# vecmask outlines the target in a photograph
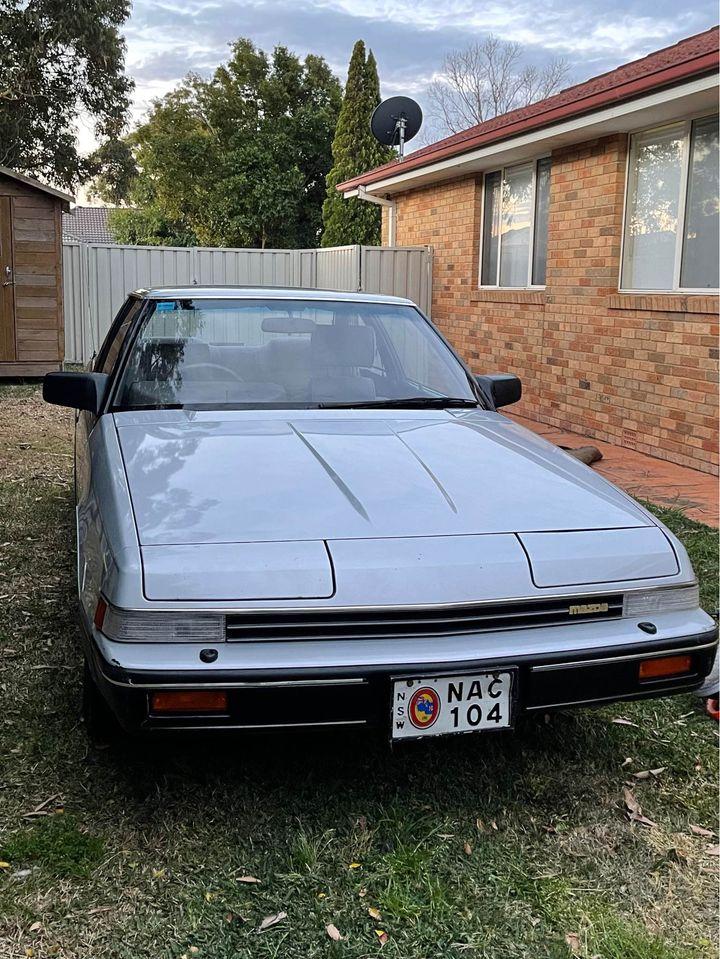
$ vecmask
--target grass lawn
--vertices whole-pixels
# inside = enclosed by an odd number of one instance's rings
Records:
[[[438,740],[391,751],[376,739],[348,735],[142,744],[115,750],[92,748],[79,721],[81,660],[76,640],[70,414],[42,405],[34,388],[0,388],[0,939],[0,957],[282,959],[356,957],[509,959],[581,956],[608,959],[678,959],[716,956],[716,837],[692,831],[692,825],[717,833],[717,725],[706,719],[696,699],[688,696],[555,715],[548,721],[523,722],[515,735]],[[701,578],[707,609],[717,600],[717,533],[670,510],[657,511],[686,543]],[[654,826],[628,821],[623,790],[629,788]],[[332,923],[344,938],[334,942],[325,928]],[[264,918],[287,914],[260,932]]]

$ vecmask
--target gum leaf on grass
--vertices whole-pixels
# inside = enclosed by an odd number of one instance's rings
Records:
[[[276,925],[287,917],[287,914],[284,910],[277,913],[266,917],[262,921],[257,931],[262,932]]]
[[[245,884],[257,884],[261,883],[261,880],[253,876],[249,875],[246,875],[235,878],[237,882]]]
[[[577,933],[571,932],[565,933],[565,941],[570,951],[573,956],[579,956],[581,953],[581,944],[580,937]]]
[[[657,824],[643,815],[641,806],[631,789],[624,787],[623,792],[624,800],[627,811],[628,818],[632,821],[651,828],[656,826]]]
[[[691,832],[695,835],[706,838],[712,838],[715,834],[713,831],[697,825],[691,824],[689,828]]]
[[[326,926],[326,933],[330,939],[336,942],[340,942],[344,938],[334,924],[331,923]]]

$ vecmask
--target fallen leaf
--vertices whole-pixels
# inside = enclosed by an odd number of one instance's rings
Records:
[[[386,944],[389,939],[388,934],[384,931],[380,929],[375,929],[375,933],[381,945]]]
[[[152,877],[157,879],[164,878],[166,870],[164,868],[160,869],[156,869],[152,868]]]
[[[8,862],[4,861],[0,861],[0,869],[7,869],[11,868],[11,864]]]
[[[273,915],[268,916],[263,919],[257,931],[262,932],[272,927],[280,922],[287,917],[287,913],[284,910]]]
[[[658,768],[640,771],[633,774],[634,778],[638,780],[645,780],[650,778],[651,776],[657,778],[663,771],[664,773],[666,767],[658,767]]]
[[[579,934],[570,932],[565,934],[565,941],[572,954],[576,956],[581,954],[581,943]]]
[[[39,930],[43,927],[42,926],[41,922],[37,921],[36,920],[29,928],[29,932],[34,932]]]
[[[636,822],[647,827],[652,828],[656,827],[657,823],[651,820],[643,815],[637,813],[633,813],[628,815],[631,821]]]
[[[205,899],[208,903],[212,901],[214,897],[214,893],[210,892],[211,891],[206,891],[205,894]]]
[[[465,842],[463,846],[463,850],[464,852],[467,856],[471,856],[472,854],[472,847],[469,842]]]
[[[703,827],[692,824],[689,827],[691,832],[695,835],[707,838],[711,838],[716,834],[710,830]],[[0,863],[0,866],[4,865]]]
[[[340,933],[336,926],[331,923],[326,926],[326,931],[329,938],[336,942],[342,941],[344,937]]]
[[[318,900],[319,899],[323,899],[326,898],[327,894],[323,892],[319,892],[317,895]]]
[[[720,856],[720,845],[715,845],[713,846],[708,846],[705,851],[706,855],[713,856]]]
[[[348,868],[352,870],[358,869],[361,868],[362,864],[357,862],[354,862],[350,863]]]
[[[367,889],[363,887],[359,890],[358,894],[360,898],[362,898],[366,897],[367,893]]]
[[[638,724],[627,719],[623,717],[617,717],[610,721],[614,724],[636,727],[638,727]]]
[[[633,763],[633,761],[632,757],[626,757],[626,758],[621,765],[621,768],[625,768]]]
[[[377,921],[381,920],[381,913],[379,909],[373,907],[368,908],[368,912],[369,916]]]
[[[27,947],[25,950],[25,956],[29,959],[35,955],[34,951],[32,947]]]
[[[247,884],[260,884],[261,880],[253,876],[249,875],[245,875],[243,876],[235,878],[237,882]]]
[[[642,815],[642,809],[639,803],[631,789],[624,787],[623,790],[624,801],[629,813]]]
[[[481,818],[477,818],[476,821],[476,827],[479,832],[484,832],[485,828],[484,824]]]
[[[198,954],[200,950],[197,946],[190,946],[189,948],[189,952],[194,955]]]

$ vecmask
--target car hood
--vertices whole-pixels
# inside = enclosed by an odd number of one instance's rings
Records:
[[[114,413],[141,546],[369,539],[630,528],[653,526],[646,513],[612,485],[573,458],[499,414],[487,412],[413,411],[231,411],[218,413],[167,410]]]

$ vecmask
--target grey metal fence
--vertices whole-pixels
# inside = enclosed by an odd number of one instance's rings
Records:
[[[170,285],[239,285],[265,287],[280,286],[296,288],[372,292],[409,297],[429,316],[432,302],[432,249],[428,247],[379,247],[357,246],[295,250],[271,250],[182,247],[160,247],[65,243],[63,249],[64,308],[65,316],[65,357],[67,362],[86,362],[98,348],[127,293],[137,288]]]

